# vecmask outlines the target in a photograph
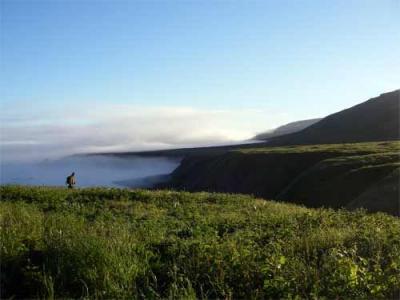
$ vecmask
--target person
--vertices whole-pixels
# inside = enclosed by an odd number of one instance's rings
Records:
[[[66,180],[66,184],[68,184],[68,188],[72,189],[75,184],[76,184],[75,174],[74,172],[69,176],[68,176]]]

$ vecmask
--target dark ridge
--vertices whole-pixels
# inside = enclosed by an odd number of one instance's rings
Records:
[[[400,102],[400,90],[395,90],[384,94],[352,107],[330,115],[324,118],[320,121],[298,132],[269,139],[269,145],[285,145],[320,144],[358,142],[394,140],[400,139],[400,126],[399,122]]]

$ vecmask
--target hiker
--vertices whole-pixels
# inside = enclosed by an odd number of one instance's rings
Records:
[[[68,176],[66,180],[66,184],[68,184],[68,188],[70,189],[74,188],[73,187],[76,183],[75,177],[75,173],[74,172],[69,176]]]

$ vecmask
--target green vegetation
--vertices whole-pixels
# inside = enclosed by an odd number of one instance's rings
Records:
[[[54,188],[34,187],[2,186],[0,208],[1,220],[1,298],[15,297],[20,298],[144,298],[148,299],[167,298],[175,299],[206,298],[280,298],[297,299],[304,298],[325,299],[395,298],[399,295],[400,277],[400,219],[382,213],[368,214],[362,211],[351,212],[326,209],[312,209],[239,195],[158,191],[107,189],[102,188],[70,190]]]
[[[250,194],[269,199],[273,199],[302,204],[310,207],[353,208],[364,208],[372,212],[381,211],[400,216],[399,186],[400,152],[400,141],[395,141],[381,142],[338,144],[273,147],[261,147],[242,149],[215,155],[194,156],[184,159],[182,163],[172,174],[168,187],[182,190],[239,193]]]
[[[246,153],[250,154],[255,153],[262,153],[266,154],[271,153],[296,153],[313,152],[338,153],[349,155],[381,153],[398,153],[400,150],[400,141],[388,141],[386,142],[375,142],[353,143],[331,144],[302,145],[293,146],[271,147],[260,147],[247,149],[237,150],[242,153]]]

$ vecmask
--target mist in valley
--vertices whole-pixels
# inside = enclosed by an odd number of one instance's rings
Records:
[[[0,184],[46,185],[63,186],[68,175],[75,171],[78,187],[97,186],[120,187],[150,187],[155,183],[166,178],[179,164],[181,160],[165,157],[121,156],[109,154],[114,153],[224,145],[253,142],[245,140],[251,138],[257,130],[264,127],[265,111],[245,110],[231,110],[199,109],[175,106],[167,107],[140,107],[136,105],[106,104],[92,105],[81,103],[79,111],[73,110],[68,106],[53,107],[50,105],[40,110],[22,111],[19,107],[8,107],[0,113],[0,165],[1,171]],[[274,124],[282,120],[279,116],[268,119]],[[90,153],[110,153],[107,155],[84,155]],[[254,122],[247,122],[250,118]]]
[[[7,184],[39,185],[54,186],[65,186],[66,177],[73,172],[75,172],[78,187],[104,186],[109,187],[130,187],[134,188],[143,187],[151,187],[156,183],[161,181],[179,165],[181,159],[175,159],[163,157],[146,157],[134,156],[124,157],[97,155],[91,156],[71,156],[55,160],[48,160],[36,162],[2,162],[1,167],[1,171],[0,184]]]

